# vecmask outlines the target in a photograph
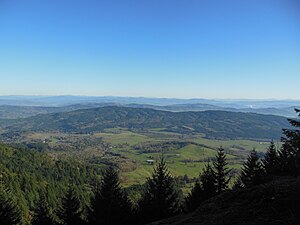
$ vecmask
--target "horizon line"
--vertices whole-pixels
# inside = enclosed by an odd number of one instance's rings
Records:
[[[45,98],[50,97],[87,97],[110,98],[135,98],[156,99],[168,99],[189,100],[205,100],[226,101],[300,101],[300,99],[286,98],[213,98],[193,97],[188,98],[180,97],[161,97],[141,96],[129,96],[123,95],[125,96],[117,95],[78,95],[68,94],[48,95],[38,95],[40,94],[34,95],[29,95],[23,94],[25,95],[0,95],[0,99],[2,97],[41,97]]]

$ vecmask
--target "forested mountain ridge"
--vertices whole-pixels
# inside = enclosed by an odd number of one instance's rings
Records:
[[[248,112],[269,115],[275,115],[287,117],[295,117],[294,110],[295,107],[291,106],[287,107],[262,107],[258,108],[248,107],[238,108],[240,107],[234,107],[220,106],[209,104],[180,104],[162,105],[140,104],[128,104],[112,103],[106,102],[108,103],[89,103],[75,104],[63,106],[41,106],[19,105],[0,105],[0,119],[12,119],[25,118],[41,114],[55,113],[64,112],[68,112],[76,110],[102,107],[109,106],[119,106],[133,108],[145,108],[158,110],[175,112],[202,111],[214,110],[217,111],[242,112]]]
[[[98,107],[111,106],[116,104],[110,103],[100,103],[98,104],[78,104],[63,106],[56,107],[52,106],[39,106],[7,105],[0,105],[0,119],[11,119],[26,118],[37,115],[42,114],[44,114],[66,112],[82,109],[96,108]]]
[[[126,105],[123,105],[127,107],[138,108],[149,108],[153,109],[160,110],[175,112],[202,111],[206,111],[210,110],[219,111],[240,112],[249,113],[255,113],[269,115],[274,115],[288,117],[293,117],[295,116],[294,112],[294,108],[296,108],[292,106],[288,107],[259,107],[261,108],[245,107],[240,108],[238,107],[232,107],[220,106],[208,104],[178,104],[159,106],[155,105],[139,104],[130,104]]]
[[[0,125],[4,131],[53,131],[86,133],[103,131],[104,129],[117,127],[138,129],[163,128],[167,131],[174,131],[184,133],[196,132],[205,134],[209,138],[232,138],[237,139],[241,138],[248,139],[279,139],[281,135],[281,129],[289,127],[286,118],[278,116],[254,114],[255,113],[244,113],[221,111],[185,112],[172,112],[149,109],[134,108],[111,106],[105,107],[86,109],[59,113],[38,115],[33,117],[22,119],[6,121],[2,121]]]

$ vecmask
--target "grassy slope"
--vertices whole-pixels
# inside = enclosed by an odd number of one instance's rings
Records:
[[[233,152],[237,153],[241,151],[246,155],[253,147],[257,147],[258,151],[265,151],[269,143],[265,142],[259,143],[259,142],[243,140],[208,140],[199,136],[187,139],[196,143],[195,144],[191,143],[179,149],[173,149],[164,153],[165,157],[167,157],[168,166],[172,174],[176,176],[184,176],[185,174],[192,178],[193,177],[197,177],[204,167],[207,161],[216,155],[216,149],[222,145],[227,150],[234,150]],[[145,135],[135,133],[120,129],[122,130],[109,130],[109,132],[116,132],[114,133],[97,133],[95,136],[103,137],[104,141],[113,145],[112,151],[124,155],[135,162],[136,166],[134,170],[122,172],[122,177],[123,183],[127,186],[134,184],[143,183],[153,170],[153,165],[149,165],[146,160],[151,159],[158,160],[161,155],[160,153],[140,153],[134,149],[135,144],[150,142],[156,143],[174,139],[178,140],[178,135],[180,134],[172,133],[162,132],[162,136],[158,130],[153,133]],[[234,155],[228,154],[228,158],[231,168],[240,168],[241,164],[241,159]],[[128,144],[121,148],[117,146],[119,144]],[[235,145],[235,149],[231,147]]]

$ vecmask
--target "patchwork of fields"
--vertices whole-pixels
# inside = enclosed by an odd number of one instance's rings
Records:
[[[221,146],[225,149],[228,154],[228,158],[229,166],[234,169],[239,169],[248,152],[254,148],[260,152],[264,152],[267,148],[269,144],[268,142],[263,142],[244,140],[212,140],[201,137],[201,135],[190,135],[186,136],[175,133],[161,132],[158,130],[151,130],[143,134],[136,133],[121,129],[117,130],[116,129],[107,131],[109,133],[99,133],[95,135],[102,137],[104,142],[105,142],[112,146],[111,151],[124,155],[135,162],[136,167],[131,171],[123,171],[122,176],[124,183],[128,185],[144,182],[151,173],[153,168],[153,164],[146,161],[151,160],[157,161],[160,158],[162,154],[167,158],[168,165],[172,174],[176,176],[182,176],[186,175],[191,178],[198,176],[208,161],[212,161],[216,153],[217,148]],[[169,148],[162,148],[158,153],[156,147],[160,145],[165,146],[171,142],[178,142],[182,144],[178,146],[174,145]],[[149,144],[153,144],[155,149],[145,152],[143,148],[144,145],[146,149]],[[136,145],[142,146],[137,150]]]
[[[222,140],[206,139],[201,134],[190,135],[161,131],[164,129],[151,129],[143,131],[139,131],[120,128],[106,129],[104,132],[91,134],[81,134],[51,133],[32,133],[24,134],[19,141],[24,141],[32,143],[44,143],[48,148],[48,154],[56,159],[69,157],[92,164],[102,166],[113,164],[119,166],[121,173],[121,179],[124,186],[129,186],[135,184],[143,184],[152,172],[154,163],[163,155],[166,159],[171,172],[175,176],[186,176],[191,179],[197,177],[204,167],[207,162],[213,160],[216,153],[217,148],[221,146],[226,150],[228,159],[229,166],[233,169],[231,174],[234,176],[247,156],[248,152],[254,148],[259,152],[264,152],[270,143],[265,142],[246,140]]]

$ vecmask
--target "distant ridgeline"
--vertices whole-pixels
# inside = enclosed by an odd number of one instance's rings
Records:
[[[264,115],[252,113],[245,113],[221,111],[185,112],[172,112],[141,108],[133,108],[125,107],[109,106],[89,109],[83,109],[74,111],[49,114],[44,114],[22,119],[6,120],[0,120],[0,126],[2,133],[32,131],[36,132],[47,131],[73,132],[76,133],[90,133],[102,131],[107,128],[119,127],[124,128],[145,130],[153,128],[162,128],[166,131],[181,133],[202,133],[208,138],[225,139],[223,138],[236,139],[280,139],[282,128],[289,128],[290,126],[285,117],[269,115]]]

